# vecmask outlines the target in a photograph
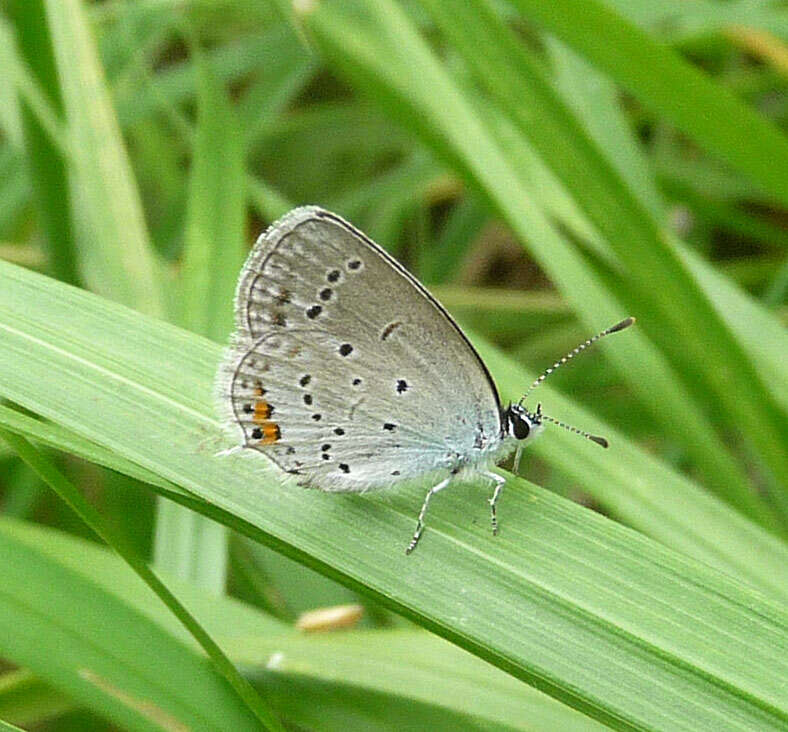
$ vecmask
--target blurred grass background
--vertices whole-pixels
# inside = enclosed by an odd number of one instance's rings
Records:
[[[405,263],[463,323],[531,372],[539,371],[591,334],[629,314],[638,316],[638,334],[603,345],[553,377],[550,384],[775,538],[786,536],[786,340],[788,144],[785,139],[788,13],[776,2],[527,2],[394,1],[287,2],[5,0],[0,17],[0,257],[224,343],[230,330],[232,293],[244,255],[259,232],[293,205],[316,203],[344,215]],[[309,608],[361,602],[367,607],[362,626],[398,634],[409,624],[347,588],[152,492],[139,480],[54,451],[50,457],[105,515],[122,524],[138,550],[210,607],[218,627],[257,606],[278,633]],[[509,728],[510,723],[474,719],[448,700],[415,703],[405,693],[297,673],[283,680],[266,677],[275,703],[300,728]],[[86,556],[97,568],[107,559],[91,546],[68,542],[96,538],[13,451],[0,442],[0,512],[11,520],[8,531],[59,556]],[[121,720],[98,701],[86,707],[9,659],[0,680],[0,718],[41,730],[176,728],[150,715]],[[589,487],[538,451],[522,471],[532,481],[670,543],[656,526]],[[593,725],[590,719],[563,707],[560,713],[539,697],[532,702],[533,730]],[[514,700],[518,683],[500,674],[497,703]],[[450,675],[459,652],[442,643],[434,652]],[[375,649],[351,649],[349,659]]]

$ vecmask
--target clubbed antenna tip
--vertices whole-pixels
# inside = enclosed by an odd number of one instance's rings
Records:
[[[604,448],[608,448],[608,442],[605,438],[591,434],[542,413],[540,404],[537,409],[537,412],[532,416],[538,421],[543,420],[554,424],[594,442]]]
[[[627,328],[632,325],[636,322],[636,318],[631,316],[606,330],[608,334],[618,332]]]

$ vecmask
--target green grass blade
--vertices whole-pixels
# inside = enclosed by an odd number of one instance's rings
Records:
[[[70,216],[70,194],[65,161],[62,152],[52,141],[32,110],[22,101],[22,121],[30,176],[34,182],[33,189],[37,201],[39,221],[44,232],[50,274],[63,281],[75,284],[78,280],[74,234]],[[15,0],[8,5],[9,15],[13,21],[20,55],[38,84],[58,110],[63,111],[58,86],[51,38],[44,8],[43,0]]]
[[[185,227],[185,243],[180,274],[176,281],[178,320],[184,327],[220,342],[226,341],[233,323],[233,299],[237,276],[246,256],[245,227],[245,175],[243,159],[243,137],[236,114],[222,86],[214,76],[201,51],[197,50],[194,65],[197,81],[198,110]],[[158,505],[155,550],[156,563],[179,577],[191,578],[216,593],[224,591],[227,562],[227,535],[221,527],[168,502]]]
[[[126,537],[106,524],[100,514],[64,476],[57,468],[24,438],[8,432],[2,432],[2,437],[19,455],[80,517],[94,532],[105,540],[158,596],[188,630],[212,660],[217,670],[224,678],[237,696],[236,703],[228,709],[229,713],[240,721],[245,720],[244,728],[250,726],[249,710],[267,729],[283,732],[283,728],[272,712],[250,685],[238,672],[221,649],[185,607],[141,558]]]
[[[594,447],[582,449],[573,437],[559,432],[537,443],[532,451],[566,474],[616,516],[667,545],[729,573],[784,601],[788,601],[788,551],[783,544],[767,535],[723,504],[713,499],[688,480],[643,453],[607,424],[546,388],[545,401],[556,414],[609,437],[623,455],[624,468]],[[68,452],[146,482],[166,496],[225,524],[233,525],[232,517],[193,498],[190,494],[154,473],[57,425],[44,423],[0,406],[0,426],[53,448]],[[508,358],[477,338],[476,344],[494,369],[504,397],[517,398],[522,384],[531,382],[535,374],[526,374]],[[249,526],[235,526],[238,531],[249,533]],[[254,538],[261,539],[259,534],[251,533]]]
[[[198,53],[195,68],[198,78],[198,109],[185,229],[186,236],[182,269],[176,283],[179,293],[180,310],[177,320],[183,327],[222,343],[228,338],[233,322],[233,298],[237,277],[247,252],[245,229],[245,174],[243,160],[243,139],[237,117],[223,89]]]
[[[71,145],[68,171],[73,181],[74,213],[80,247],[82,279],[91,289],[150,314],[161,316],[163,312],[159,278],[159,264],[150,246],[142,209],[131,168],[82,3],[78,0],[46,0],[46,7]]]
[[[23,732],[25,731],[16,726],[2,720],[0,720],[0,732]]]
[[[59,425],[41,421],[0,404],[0,426],[13,433],[24,436],[35,442],[72,454],[77,455],[84,459],[147,483],[172,490],[173,486],[156,474],[143,468],[132,462],[124,459],[114,452],[83,438]]]
[[[203,339],[8,264],[0,265],[0,385],[3,395],[162,475],[225,511],[237,528],[251,527],[257,538],[382,602],[560,700],[604,722],[621,727],[718,728],[721,719],[764,730],[784,726],[788,704],[780,679],[788,670],[778,649],[786,643],[784,612],[740,582],[523,481],[511,480],[501,512],[502,534],[490,538],[483,490],[455,487],[437,502],[421,547],[411,558],[403,553],[423,491],[417,487],[378,497],[333,495],[297,490],[260,461],[213,456],[223,442],[211,403],[211,386],[220,348]],[[666,475],[637,457],[624,438],[612,434],[622,453],[605,452],[577,440],[560,445],[565,459],[588,461],[592,449],[608,468],[607,475],[591,471],[592,481],[630,483],[633,491],[652,480],[659,487]],[[749,532],[765,549],[762,562],[774,561],[775,573],[785,572],[778,543],[753,527]],[[566,404],[547,389],[543,397],[565,409]],[[543,443],[548,449],[563,438],[556,432]],[[717,539],[731,541],[740,529]],[[678,521],[687,506],[675,506]],[[484,351],[495,372],[494,354]]]
[[[299,700],[290,684],[303,692],[327,687],[337,697],[348,696],[346,689],[384,695],[384,709],[407,704],[417,706],[410,724],[414,724],[420,714],[443,721],[442,728],[452,719],[472,726],[501,725],[506,729],[532,730],[537,720],[544,729],[597,729],[598,725],[452,645],[421,630],[365,630],[328,633],[303,633],[239,601],[209,594],[192,584],[177,582],[172,586],[206,629],[229,653],[230,657],[267,691],[273,687],[277,709],[289,723],[303,723],[308,700]],[[97,605],[105,609],[109,627],[82,627],[82,637],[91,637],[103,648],[112,648],[116,620],[123,611],[135,613],[162,632],[195,646],[178,622],[117,556],[93,543],[27,523],[4,520],[0,522],[0,535],[18,546],[23,555],[32,551],[40,555],[59,579],[58,587],[67,588],[73,575],[75,592],[87,583]],[[129,660],[136,656],[130,642],[122,648]],[[0,689],[0,715],[4,710]],[[450,717],[441,720],[441,710]],[[392,720],[400,721],[400,710]]]
[[[680,57],[674,50],[656,41],[647,33],[597,0],[561,0],[547,4],[534,0],[515,0],[513,4],[527,17],[558,37],[634,95],[641,103],[674,124],[709,152],[723,160],[758,184],[777,201],[788,204],[788,141],[770,122],[740,101],[732,92],[710,80],[707,76]]]
[[[137,730],[160,730],[163,726],[223,730],[230,724],[239,729],[258,730],[260,725],[207,660],[184,645],[181,639],[145,621],[138,610],[95,588],[95,582],[74,572],[66,574],[35,546],[26,545],[4,529],[0,531],[4,583],[0,599],[3,655],[32,668],[47,682],[126,728]]]
[[[22,725],[28,728],[52,717],[56,717],[75,708],[75,703],[65,695],[51,688],[26,669],[18,669],[0,674],[0,718]]]

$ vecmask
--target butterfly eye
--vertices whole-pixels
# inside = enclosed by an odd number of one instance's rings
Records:
[[[511,431],[516,439],[521,440],[527,438],[530,432],[530,425],[527,419],[524,418],[515,412],[510,410],[509,413],[509,419],[511,426]]]

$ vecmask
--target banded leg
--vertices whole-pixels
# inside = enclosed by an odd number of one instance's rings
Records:
[[[418,517],[417,527],[413,537],[409,545],[406,550],[406,554],[409,554],[416,548],[424,528],[424,519],[428,506],[431,497],[449,484],[451,476],[443,480],[428,491]]]
[[[491,511],[491,518],[493,535],[497,535],[498,531],[498,527],[496,511],[496,505],[506,480],[505,478],[495,473],[489,472],[484,472],[483,475],[494,481],[496,485],[492,496],[489,500]]]

